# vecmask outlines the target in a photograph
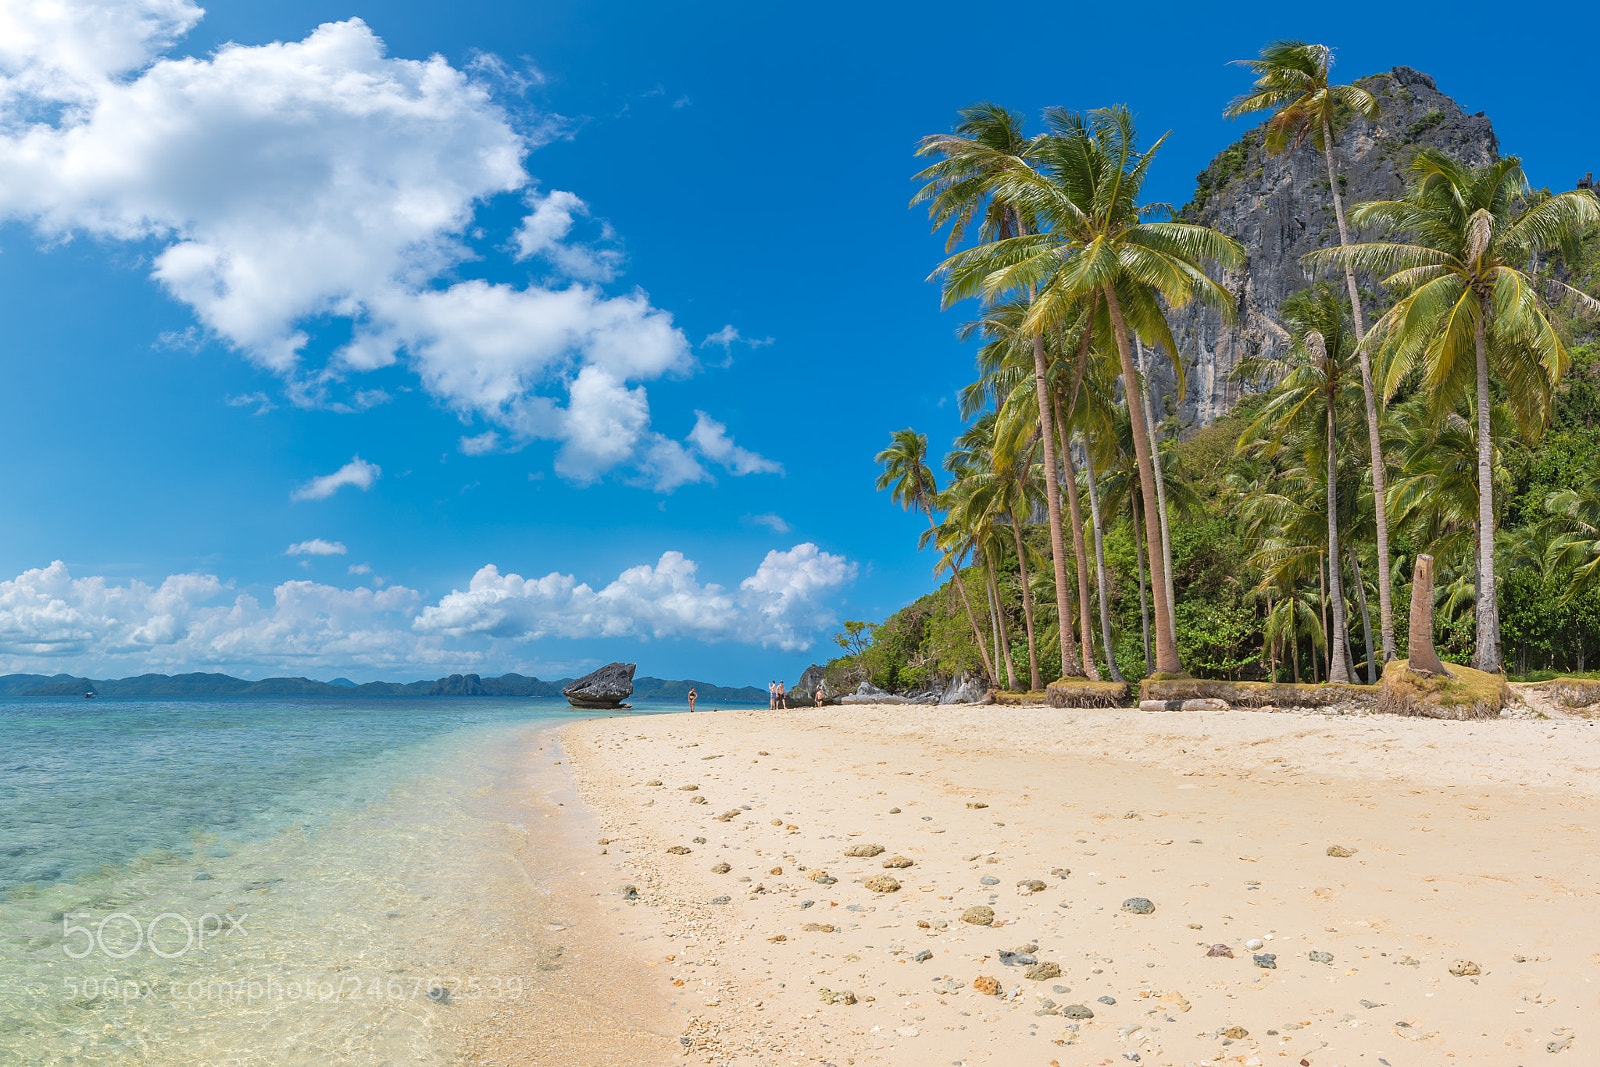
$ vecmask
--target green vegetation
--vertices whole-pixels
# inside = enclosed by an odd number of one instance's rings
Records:
[[[1584,673],[1600,631],[1600,353],[1591,292],[1600,269],[1600,203],[1591,192],[1530,191],[1514,157],[1474,170],[1426,148],[1409,164],[1410,190],[1403,200],[1354,206],[1350,218],[1388,241],[1351,243],[1330,148],[1345,115],[1371,115],[1399,89],[1386,77],[1344,87],[1330,82],[1327,48],[1280,41],[1249,62],[1257,83],[1229,111],[1271,111],[1261,150],[1286,151],[1309,139],[1322,150],[1339,226],[1303,265],[1334,275],[1284,302],[1281,343],[1238,369],[1253,387],[1231,414],[1184,438],[1149,405],[1146,370],[1174,349],[1165,313],[1198,298],[1227,318],[1231,302],[1211,273],[1240,259],[1238,245],[1201,225],[1146,221],[1136,196],[1161,144],[1142,152],[1126,111],[1046,112],[1047,133],[1026,137],[1019,117],[987,103],[964,113],[954,134],[925,139],[922,200],[958,250],[940,266],[947,305],[975,296],[982,312],[963,332],[982,341],[976,381],[961,396],[970,425],[946,460],[943,489],[926,461],[926,439],[902,430],[879,459],[898,502],[927,514],[931,543],[954,580],[877,626],[861,628],[829,676],[908,691],[972,672],[1019,691],[1102,676],[1271,682],[1376,681],[1383,664],[1404,656],[1411,563],[1423,552],[1436,559],[1434,639],[1442,657],[1483,671]],[[1249,137],[1212,161],[1183,219],[1248,166],[1257,142]],[[1358,295],[1385,311],[1367,332]],[[1377,294],[1357,290],[1356,271],[1382,284]]]

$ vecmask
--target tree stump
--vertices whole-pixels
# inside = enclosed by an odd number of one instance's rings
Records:
[[[1421,554],[1416,558],[1413,575],[1409,629],[1409,669],[1422,674],[1450,676],[1450,672],[1438,658],[1433,642],[1434,559],[1430,554]]]

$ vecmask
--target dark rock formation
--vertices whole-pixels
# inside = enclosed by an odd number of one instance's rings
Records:
[[[940,704],[973,703],[988,703],[985,698],[989,688],[981,678],[963,673],[952,680],[950,685],[939,701]]]
[[[913,703],[909,699],[888,693],[877,688],[869,682],[861,682],[855,692],[838,698],[837,703],[851,705],[865,705],[888,704],[901,705]]]
[[[627,663],[610,663],[574,681],[565,687],[562,692],[574,707],[603,709],[619,707],[633,692],[632,680],[637,664]]]
[[[1272,157],[1262,149],[1260,126],[1218,155],[1199,177],[1195,197],[1182,211],[1183,219],[1213,227],[1241,241],[1248,255],[1246,265],[1218,279],[1240,301],[1238,323],[1224,327],[1217,312],[1194,305],[1170,315],[1172,331],[1188,376],[1184,396],[1176,397],[1175,377],[1165,357],[1145,352],[1153,387],[1186,427],[1202,427],[1231,411],[1242,394],[1260,389],[1263,383],[1236,382],[1232,372],[1244,356],[1275,351],[1285,343],[1278,326],[1283,299],[1313,282],[1299,264],[1302,254],[1339,243],[1324,157],[1309,139],[1294,152]],[[1405,66],[1362,79],[1357,83],[1377,98],[1381,112],[1375,122],[1355,117],[1335,126],[1335,154],[1346,210],[1363,201],[1400,198],[1405,192],[1408,165],[1419,149],[1428,145],[1475,166],[1498,159],[1498,144],[1490,121],[1480,113],[1472,116],[1436,88],[1433,78]],[[1384,308],[1377,279],[1358,277],[1367,324]],[[1375,234],[1351,231],[1351,240],[1374,239]],[[1158,396],[1154,411],[1159,418],[1165,404]]]
[[[824,684],[825,667],[812,663],[802,674],[797,682],[788,691],[788,702],[793,707],[810,706],[816,703],[816,695],[819,687],[824,687],[824,701],[827,695]]]

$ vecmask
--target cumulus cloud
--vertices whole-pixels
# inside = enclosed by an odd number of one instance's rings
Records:
[[[406,671],[440,662],[469,663],[477,658],[473,651],[447,650],[444,643],[411,630],[409,624],[421,604],[420,593],[404,587],[346,590],[305,580],[285,582],[275,588],[268,604],[236,591],[211,574],[170,575],[158,587],[135,581],[117,585],[102,577],[73,578],[64,563],[59,561],[0,583],[0,661],[8,670],[59,669],[66,660],[104,665],[125,664],[129,670],[148,670],[262,666],[276,671],[330,665]]]
[[[293,501],[323,500],[332,497],[341,487],[350,486],[366,491],[374,484],[381,474],[381,469],[378,465],[366,462],[357,456],[333,473],[314,478],[298,488],[290,495]]]
[[[481,55],[464,71],[437,56],[424,60],[394,58],[361,19],[322,24],[302,40],[259,45],[226,44],[204,59],[166,56],[203,13],[188,0],[18,0],[0,7],[0,219],[23,220],[49,242],[81,235],[151,245],[152,277],[218,339],[283,379],[289,400],[356,412],[388,398],[380,389],[339,394],[351,377],[404,361],[427,389],[463,418],[480,418],[515,441],[544,438],[560,441],[558,471],[582,483],[622,466],[662,470],[660,436],[650,429],[645,383],[693,368],[690,344],[670,316],[639,290],[612,295],[597,286],[614,278],[623,260],[607,227],[588,245],[573,236],[588,207],[575,192],[537,192],[524,160],[551,131],[518,132],[491,92],[507,83],[503,63]],[[516,258],[548,262],[556,277],[524,287],[473,280],[447,283],[450,271],[474,255],[464,243],[480,204],[519,191],[530,208],[509,242]],[[313,322],[347,322],[351,339],[319,367],[307,355]],[[602,397],[622,406],[604,418],[595,406]]]
[[[330,541],[320,538],[315,538],[309,540],[291,544],[286,551],[286,555],[307,555],[322,556],[343,555],[349,551],[343,543],[336,541]]]
[[[502,665],[508,648],[547,638],[627,638],[741,642],[797,651],[811,646],[814,634],[836,622],[826,602],[857,576],[856,564],[804,542],[785,552],[773,551],[734,589],[699,581],[697,564],[678,552],[665,552],[655,564],[632,567],[598,590],[560,572],[529,580],[489,565],[479,570],[468,586],[427,605],[419,591],[373,579],[374,588],[342,588],[306,580],[283,582],[263,601],[210,574],[172,574],[158,585],[73,576],[60,560],[0,582],[0,671],[254,669],[295,672],[327,667],[410,673],[443,664],[455,670],[476,664]],[[350,575],[370,574],[367,563],[350,566]]]
[[[472,634],[523,641],[552,637],[677,637],[713,641],[737,640],[794,651],[810,647],[813,632],[832,623],[833,615],[821,601],[855,579],[856,565],[842,557],[820,551],[813,543],[802,543],[786,552],[770,551],[754,573],[733,590],[698,581],[698,564],[676,551],[665,552],[656,564],[632,567],[598,591],[569,574],[554,573],[532,580],[488,565],[479,570],[466,590],[455,590],[419,614],[412,625],[419,633],[461,636]]]
[[[688,437],[689,442],[706,458],[725,467],[738,476],[756,473],[783,473],[782,466],[734,443],[725,425],[710,417],[706,412],[695,410],[697,420]]]

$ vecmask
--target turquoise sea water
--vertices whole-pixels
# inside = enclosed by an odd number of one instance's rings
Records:
[[[586,714],[549,700],[290,700],[74,701],[37,698],[0,702],[0,1064],[244,1064],[451,1063],[474,1007],[524,994],[538,900],[526,859],[536,833],[506,789],[542,729]]]

